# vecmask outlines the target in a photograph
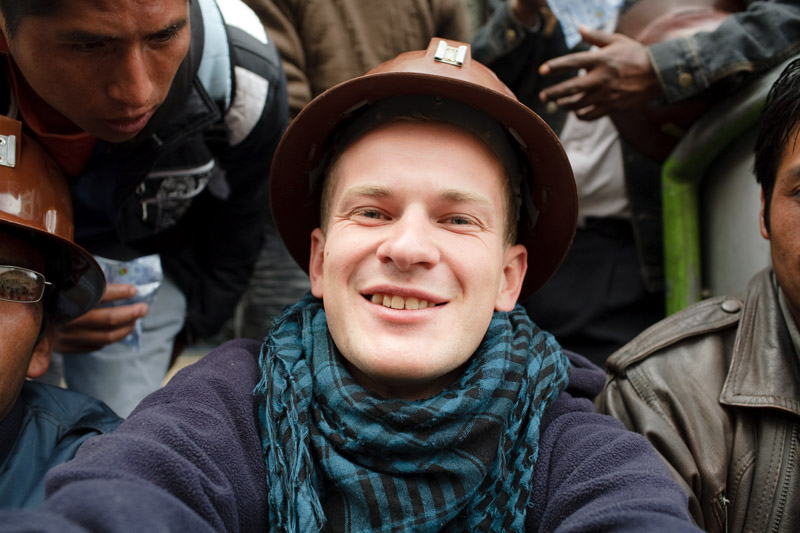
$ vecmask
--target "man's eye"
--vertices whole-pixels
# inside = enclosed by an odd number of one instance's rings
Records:
[[[84,42],[74,43],[71,45],[72,49],[78,52],[85,53],[89,53],[101,50],[104,46],[105,43],[97,41],[95,42]]]
[[[152,36],[152,40],[159,43],[165,43],[170,41],[176,36],[178,32],[178,28],[170,28],[159,32]]]
[[[379,211],[371,209],[363,209],[355,212],[355,215],[360,216],[366,218],[377,220],[384,219],[385,215]]]
[[[363,210],[358,212],[359,215],[366,218],[373,218],[377,220],[378,219],[383,218],[383,214],[379,211],[377,211],[370,209],[365,209]]]
[[[465,225],[474,224],[473,220],[467,217],[456,215],[448,217],[448,218],[444,220],[448,223],[455,225]]]

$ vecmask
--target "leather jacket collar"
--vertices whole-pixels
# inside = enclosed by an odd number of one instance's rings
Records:
[[[800,417],[800,370],[790,335],[778,302],[777,292],[773,282],[771,269],[766,269],[753,279],[744,295],[745,302],[737,333],[729,372],[720,396],[720,401],[727,405],[747,407],[767,407],[780,409]]]

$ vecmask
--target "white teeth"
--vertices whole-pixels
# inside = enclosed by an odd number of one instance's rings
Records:
[[[435,307],[435,304],[430,304],[425,300],[420,300],[414,297],[410,297],[406,299],[400,296],[394,295],[394,296],[383,294],[373,294],[370,299],[372,303],[379,304],[389,308],[400,310],[402,309],[413,310],[425,309],[429,307]]]

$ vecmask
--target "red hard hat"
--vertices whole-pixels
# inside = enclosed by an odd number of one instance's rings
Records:
[[[469,44],[433,38],[427,50],[407,52],[378,66],[363,76],[351,79],[329,89],[307,104],[289,126],[274,155],[271,170],[271,207],[276,226],[294,260],[307,271],[309,264],[311,231],[321,225],[319,208],[321,185],[311,178],[318,173],[320,164],[336,134],[367,108],[381,101],[398,96],[425,95],[458,102],[488,114],[514,139],[512,143],[528,167],[521,190],[523,207],[518,228],[518,241],[528,248],[528,270],[520,296],[521,301],[532,295],[556,271],[570,246],[576,230],[578,207],[576,188],[570,164],[557,137],[545,122],[529,108],[518,101],[511,90],[501,82],[491,70],[471,58]]]
[[[91,255],[73,241],[73,222],[71,198],[66,178],[58,166],[31,137],[22,134],[21,122],[0,115],[0,223],[3,228],[20,234],[38,250],[42,253],[48,266],[45,275],[53,284],[54,316],[55,321],[66,321],[81,315],[96,305],[105,291],[105,279],[101,269]]]

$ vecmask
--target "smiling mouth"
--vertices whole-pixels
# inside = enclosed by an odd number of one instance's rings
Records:
[[[412,297],[405,298],[397,295],[381,294],[376,293],[370,296],[366,296],[371,302],[386,307],[398,310],[406,309],[407,310],[417,310],[436,307],[438,305],[443,305]]]

